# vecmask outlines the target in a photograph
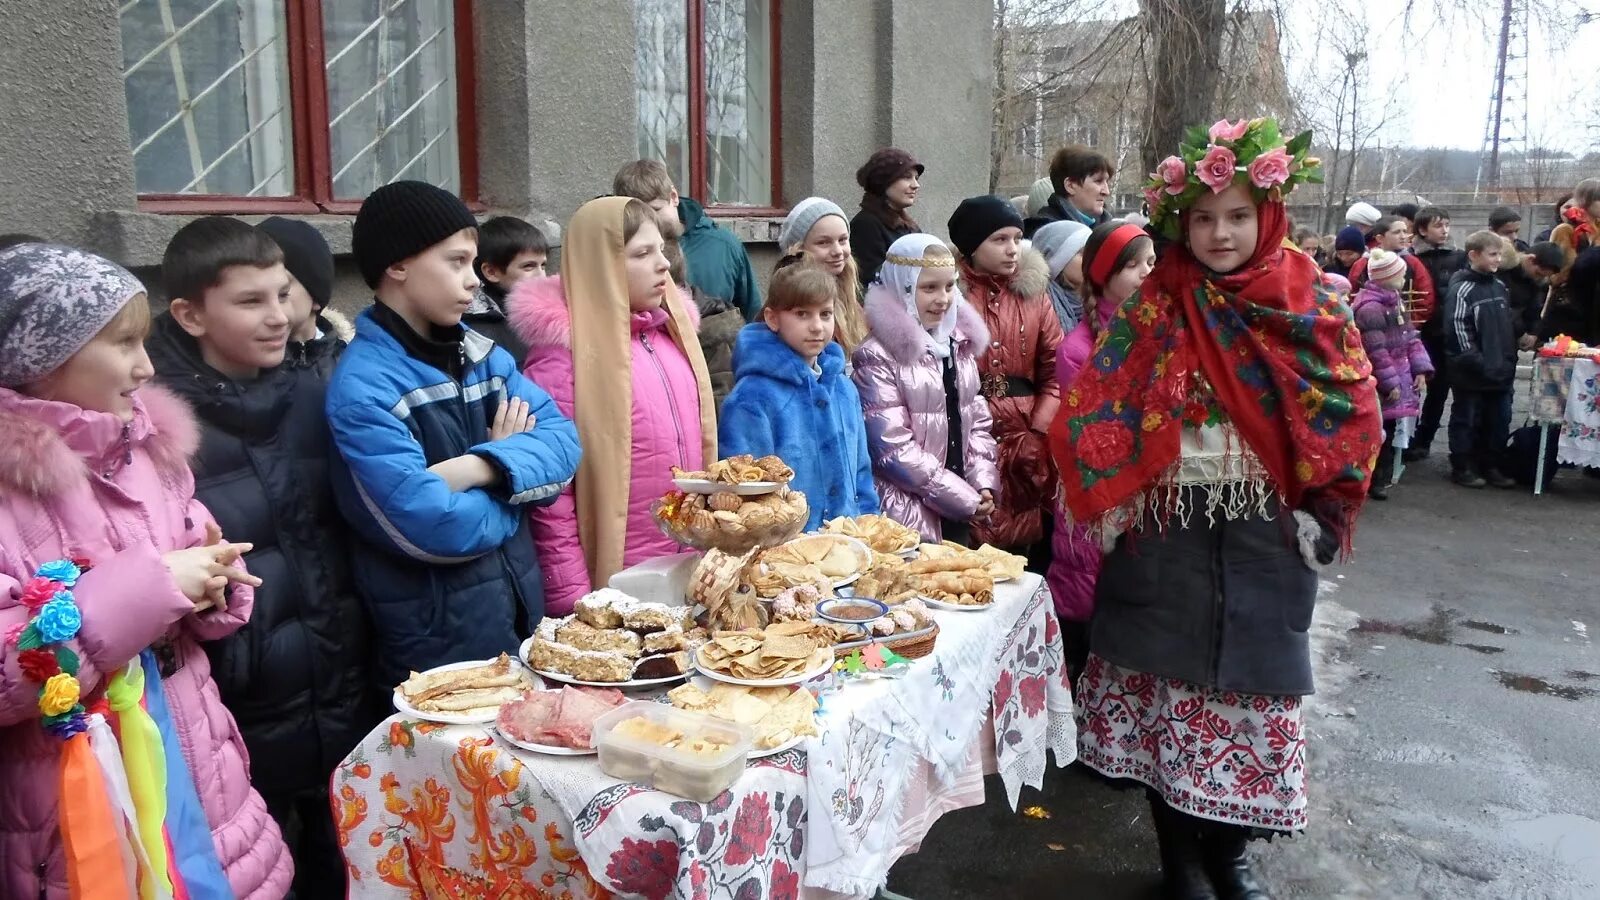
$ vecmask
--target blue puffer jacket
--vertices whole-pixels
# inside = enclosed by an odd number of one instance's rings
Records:
[[[375,633],[374,676],[379,685],[393,687],[411,671],[514,651],[543,616],[543,580],[529,532],[526,505],[552,503],[574,475],[581,455],[576,429],[544,392],[523,377],[511,356],[488,339],[467,329],[461,344],[465,372],[459,381],[414,357],[366,311],[358,318],[356,337],[342,357],[327,390],[326,411],[342,463],[332,472],[338,506],[356,533],[352,561],[358,589],[370,611]],[[503,487],[454,492],[426,467],[469,452],[487,459],[505,475]],[[538,423],[532,431],[489,443],[488,428],[501,403],[512,397],[524,399]]]
[[[819,361],[822,372],[820,379],[797,353],[763,323],[754,323],[741,330],[734,351],[735,384],[721,409],[718,446],[724,457],[742,454],[779,456],[796,472],[790,486],[805,493],[810,509],[808,531],[831,518],[879,512],[879,501],[873,479],[861,401],[855,385],[844,374],[844,353],[838,343],[829,343]]]

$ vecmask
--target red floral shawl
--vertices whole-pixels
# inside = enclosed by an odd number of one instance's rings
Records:
[[[1062,385],[1062,406],[1048,437],[1062,477],[1065,500],[1076,522],[1104,524],[1108,514],[1128,504],[1152,506],[1162,525],[1174,510],[1181,430],[1194,372],[1202,374],[1234,427],[1268,473],[1272,488],[1289,509],[1307,508],[1335,531],[1347,552],[1384,431],[1371,369],[1348,307],[1322,285],[1320,271],[1307,255],[1284,247],[1287,222],[1282,202],[1261,203],[1258,242],[1250,261],[1233,275],[1217,276],[1204,269],[1183,245],[1171,244],[1141,288],[1123,304],[1073,385]]]

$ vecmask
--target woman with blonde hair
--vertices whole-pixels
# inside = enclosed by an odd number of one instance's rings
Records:
[[[784,257],[778,266],[782,268],[801,256],[822,268],[838,285],[838,302],[834,308],[835,339],[842,347],[847,358],[865,339],[867,332],[857,263],[851,251],[849,222],[842,208],[826,198],[809,197],[794,205],[781,226],[778,243]]]

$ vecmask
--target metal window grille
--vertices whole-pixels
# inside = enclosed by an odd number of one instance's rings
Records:
[[[322,5],[333,197],[358,200],[380,185],[399,179],[417,179],[460,192],[454,18],[451,0],[343,0]]]
[[[638,150],[641,157],[663,160],[682,191],[711,205],[766,207],[774,203],[774,129],[772,44],[775,0],[636,0],[638,111]]]
[[[286,196],[293,192],[293,136],[290,110],[285,18],[282,4],[273,0],[130,0],[119,7],[124,56],[124,77],[137,188],[142,193],[226,194],[240,196]]]

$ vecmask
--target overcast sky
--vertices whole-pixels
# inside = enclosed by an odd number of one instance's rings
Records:
[[[1376,97],[1376,91],[1392,90],[1398,106],[1381,142],[1391,145],[1444,146],[1475,150],[1481,149],[1493,82],[1501,4],[1492,0],[1464,0],[1456,5],[1470,7],[1474,12],[1441,18],[1436,0],[1416,0],[1407,31],[1400,2],[1364,3],[1370,33],[1364,97]],[[1597,0],[1527,0],[1560,10],[1561,21],[1553,27],[1534,16],[1529,25],[1527,77],[1528,140],[1581,155],[1596,148],[1596,137],[1582,125],[1600,118],[1600,84],[1593,65],[1600,56],[1600,20],[1577,27],[1575,14],[1585,6],[1600,12]],[[1343,64],[1326,40],[1317,41],[1318,29],[1330,21],[1324,2],[1286,3],[1289,19],[1284,50],[1291,78],[1317,78],[1337,90]]]

